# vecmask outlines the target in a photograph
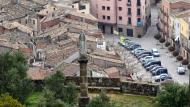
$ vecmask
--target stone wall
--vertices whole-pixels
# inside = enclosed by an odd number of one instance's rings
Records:
[[[127,82],[121,82],[121,88],[120,86],[121,91],[125,93],[129,93],[143,95],[147,95],[156,96],[158,91],[159,91],[159,85],[153,84],[139,83],[134,82],[130,82],[126,81]]]
[[[107,88],[113,88],[113,90],[116,88],[120,88],[120,90],[122,93],[126,93],[142,95],[156,96],[159,90],[159,85],[155,84],[142,83],[127,81],[120,81],[120,79],[118,78],[91,78],[89,77],[88,79],[89,87],[95,87],[93,88],[101,87],[106,89]],[[70,82],[71,82],[75,83],[78,87],[80,83],[80,77],[66,77],[65,85],[66,84]],[[119,90],[114,90],[117,91]]]

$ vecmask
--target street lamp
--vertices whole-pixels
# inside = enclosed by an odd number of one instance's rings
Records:
[[[78,61],[80,64],[80,94],[79,103],[79,107],[85,107],[87,106],[89,102],[88,89],[88,85],[87,70],[87,65],[88,61],[87,56],[86,41],[85,34],[83,30],[80,34],[79,39],[79,47],[80,45],[79,52],[79,57]]]

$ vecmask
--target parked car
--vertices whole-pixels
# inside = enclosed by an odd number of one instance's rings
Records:
[[[139,56],[138,55],[137,59],[145,58],[147,56],[152,56],[149,54],[143,54]]]
[[[151,61],[149,62],[144,65],[145,69],[146,69],[150,66],[156,64],[161,66],[161,61]]]
[[[152,54],[150,51],[145,51],[143,52],[142,52],[136,55],[136,57],[138,57],[142,55],[143,54],[149,54],[150,57]]]
[[[171,77],[166,73],[165,73],[158,75],[153,77],[153,79],[156,81],[154,82],[166,81],[164,80],[172,79],[172,77]]]
[[[145,50],[142,48],[137,48],[133,50],[132,49],[131,53],[134,54],[138,52],[141,52]]]
[[[177,73],[181,75],[184,75],[186,73],[187,69],[182,66],[179,66],[177,69]]]
[[[153,77],[154,76],[157,76],[161,74],[165,74],[164,73],[168,74],[168,70],[165,68],[161,68],[159,69],[155,70],[157,71],[152,72]]]
[[[144,52],[146,52],[146,50],[138,50],[140,51],[136,51],[134,54],[134,56],[136,56],[141,53]]]
[[[141,64],[143,65],[143,66],[148,63],[156,60],[152,59],[154,60],[149,59],[151,60],[147,60]]]
[[[142,63],[150,60],[154,60],[154,57],[152,56],[146,56],[142,58],[140,58],[140,62]]]
[[[129,50],[133,50],[137,48],[140,48],[142,46],[138,44],[134,44],[130,46],[129,49]]]
[[[160,65],[155,64],[153,65],[152,65],[148,67],[147,68],[146,70],[148,71],[153,68]]]
[[[130,49],[128,48],[136,43],[130,41],[128,42],[126,42],[124,47],[127,49]]]
[[[154,68],[150,69],[150,71],[151,73],[157,70],[158,69],[163,68],[165,67],[159,66],[155,66]]]
[[[151,52],[154,57],[159,57],[160,55],[160,54],[156,48],[152,48],[154,49],[151,49]]]

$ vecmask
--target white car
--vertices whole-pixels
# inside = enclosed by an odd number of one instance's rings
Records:
[[[154,48],[150,50],[152,51],[151,52],[154,57],[159,57],[160,56],[160,52],[159,54],[158,49]]]
[[[140,59],[140,61],[141,63],[146,62],[150,60],[154,60],[154,57],[152,56],[147,56],[145,57]]]
[[[155,82],[158,82],[163,81],[168,79],[172,79],[168,74],[164,73],[157,76],[154,76],[153,78]]]
[[[180,74],[186,74],[184,73],[188,70],[183,67],[184,66],[179,66],[177,69],[177,73]]]

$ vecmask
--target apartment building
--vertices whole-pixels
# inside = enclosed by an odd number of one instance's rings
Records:
[[[91,14],[95,16],[98,20],[99,24],[99,28],[101,28],[104,33],[109,34],[113,34],[114,30],[118,31],[121,34],[127,36],[135,36],[133,37],[141,36],[146,32],[147,28],[150,23],[148,22],[151,16],[150,15],[150,0],[91,0],[90,3],[90,10]]]

